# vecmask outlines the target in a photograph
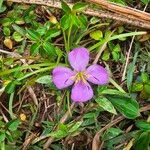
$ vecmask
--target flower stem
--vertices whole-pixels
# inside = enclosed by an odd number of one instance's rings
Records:
[[[71,51],[70,50],[70,39],[72,28],[73,25],[71,21],[71,23],[68,31],[68,39],[67,43],[68,41],[67,46],[67,52]]]

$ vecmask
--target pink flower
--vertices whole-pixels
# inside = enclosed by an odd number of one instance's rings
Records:
[[[69,69],[71,68],[63,67],[56,67],[52,72],[52,78],[53,82],[56,86],[59,89],[63,89],[69,86],[73,85],[73,87],[71,93],[71,99],[75,102],[85,102],[89,100],[93,97],[93,91],[89,83],[87,82],[90,82],[97,85],[103,85],[108,83],[109,77],[107,72],[105,68],[99,65],[95,64],[92,65],[88,67],[87,66],[89,62],[89,53],[87,49],[85,48],[75,48],[69,53],[68,57],[70,64],[74,70]]]

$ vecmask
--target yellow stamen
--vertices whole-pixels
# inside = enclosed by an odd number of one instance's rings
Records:
[[[76,75],[72,77],[71,76],[71,80],[74,80],[76,84],[77,83],[80,81],[84,82],[82,83],[87,83],[86,79],[90,76],[87,74],[85,73],[87,72],[79,72],[77,73],[76,74]]]

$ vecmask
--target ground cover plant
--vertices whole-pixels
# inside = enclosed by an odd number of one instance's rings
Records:
[[[64,150],[127,150],[148,150],[150,142],[150,118],[149,114],[150,106],[150,79],[149,75],[150,71],[150,42],[149,25],[150,21],[141,21],[141,24],[127,20],[127,23],[112,19],[107,11],[108,17],[98,17],[93,13],[102,8],[102,15],[104,8],[87,1],[52,1],[52,7],[48,7],[47,2],[43,1],[42,5],[31,0],[23,0],[22,4],[20,0],[12,0],[6,1],[0,0],[0,150],[41,150],[45,149]],[[149,0],[141,0],[137,1],[131,0],[111,0],[107,3],[119,7],[131,7],[148,13],[150,9]],[[130,16],[132,21],[136,16]],[[96,10],[90,14],[91,9]]]

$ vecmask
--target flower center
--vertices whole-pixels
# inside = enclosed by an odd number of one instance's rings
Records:
[[[86,81],[89,75],[85,72],[83,71],[81,72],[77,72],[75,76],[72,77],[72,79],[76,82],[74,83],[78,83],[80,81],[84,82],[82,83],[87,83],[87,81]]]

